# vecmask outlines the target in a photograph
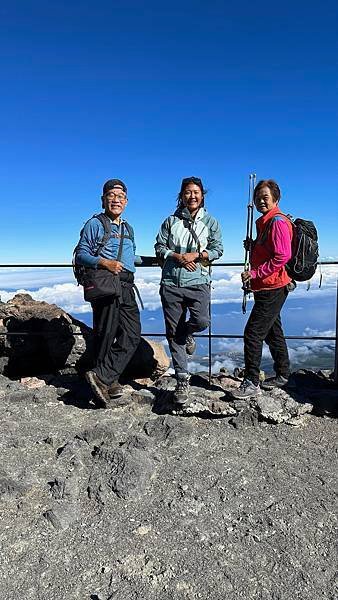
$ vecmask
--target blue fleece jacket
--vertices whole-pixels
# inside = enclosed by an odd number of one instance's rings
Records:
[[[117,258],[120,241],[121,227],[122,222],[118,225],[112,222],[112,234],[106,245],[100,253],[100,256],[94,256],[98,246],[104,235],[104,229],[102,224],[97,218],[93,217],[85,224],[83,229],[77,249],[76,256],[76,262],[81,265],[93,268],[97,268],[99,258],[102,257],[111,260],[116,260]],[[124,237],[122,251],[121,261],[125,271],[135,272],[135,262],[139,263],[139,257],[135,257],[136,248],[134,240]],[[128,235],[128,230],[124,226],[124,235]]]

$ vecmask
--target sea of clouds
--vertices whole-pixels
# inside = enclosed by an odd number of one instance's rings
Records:
[[[28,293],[36,300],[54,303],[76,316],[90,322],[91,307],[89,303],[84,302],[82,289],[75,281],[71,269],[67,268],[0,268],[0,298],[5,303],[17,293]],[[300,284],[287,302],[285,313],[291,325],[300,324],[300,329],[297,334],[312,336],[316,335],[334,337],[334,321],[338,271],[337,265],[322,267],[322,286],[319,288],[320,274],[319,269],[311,283],[310,291],[306,283]],[[242,268],[213,267],[212,279],[213,333],[237,333],[242,331],[245,322],[241,308],[242,297],[240,273]],[[139,268],[136,275],[136,283],[141,294],[145,308],[142,321],[144,331],[163,331],[163,323],[159,293],[160,268]],[[293,365],[315,368],[330,367],[334,362],[334,341],[288,341],[290,356]],[[218,339],[212,341],[212,371],[217,372],[222,367],[231,371],[235,367],[243,364],[243,339]],[[197,357],[189,363],[191,372],[207,369],[207,342],[199,339]],[[271,366],[270,354],[266,346],[262,355],[266,365]],[[250,300],[248,306],[248,314],[251,306]],[[331,310],[329,319],[326,313]]]
[[[78,314],[90,312],[91,308],[89,303],[84,302],[82,288],[77,285],[73,277],[71,269],[52,269],[40,268],[36,269],[0,268],[0,295],[3,302],[9,300],[16,293],[29,293],[34,299],[57,304],[69,312]],[[241,268],[227,268],[214,266],[212,276],[212,304],[242,303],[241,281],[240,276]],[[159,288],[160,274],[160,268],[139,268],[136,277],[136,283],[142,297],[144,305],[147,310],[157,310],[160,306]],[[323,279],[322,287],[319,289],[319,269],[311,282],[311,297],[319,301],[328,295],[334,297],[337,283],[338,269],[336,265],[322,267]],[[296,292],[298,300],[307,297],[308,293],[306,283],[299,283]]]

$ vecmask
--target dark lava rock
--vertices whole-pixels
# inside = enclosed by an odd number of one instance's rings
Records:
[[[148,484],[155,468],[155,460],[145,452],[149,445],[146,438],[137,436],[124,444],[121,448],[110,450],[101,448],[96,451],[95,455],[95,463],[94,472],[91,477],[90,484],[91,495],[95,495],[94,488],[101,491],[106,487],[110,488],[119,498],[137,500],[146,492]]]
[[[0,303],[0,314],[1,332],[8,335],[0,335],[0,372],[10,377],[20,377],[53,373],[66,374],[75,370],[81,372],[91,367],[93,360],[93,342],[92,329],[66,312],[58,306],[44,302],[35,301],[29,294],[18,294],[6,303]],[[170,361],[162,344],[142,338],[136,351],[123,374],[124,378],[147,377],[155,378],[161,375],[168,369]]]
[[[0,355],[7,357],[7,363],[5,367],[5,374],[12,377],[33,375],[53,372],[66,367],[83,368],[90,363],[90,357],[92,350],[91,329],[81,322],[75,319],[56,305],[33,300],[29,294],[18,294],[5,304],[0,304],[0,319],[6,332],[18,335],[0,336]]]
[[[228,422],[237,429],[241,429],[243,428],[257,426],[259,423],[259,416],[257,411],[253,410],[247,406],[236,415],[238,416],[232,417]]]

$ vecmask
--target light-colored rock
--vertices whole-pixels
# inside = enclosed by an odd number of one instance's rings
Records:
[[[25,377],[20,379],[20,382],[27,387],[31,389],[40,388],[46,386],[46,382],[43,380],[36,377]]]

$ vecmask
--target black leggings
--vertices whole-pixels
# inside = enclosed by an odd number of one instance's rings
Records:
[[[287,287],[261,291],[254,293],[254,305],[244,331],[244,348],[245,370],[245,377],[257,385],[259,382],[260,365],[262,356],[263,340],[268,344],[274,363],[274,369],[277,375],[288,377],[290,372],[290,365],[287,346],[285,340],[281,321],[280,312],[288,294]]]

